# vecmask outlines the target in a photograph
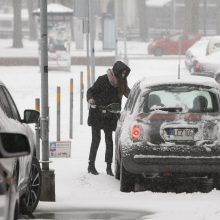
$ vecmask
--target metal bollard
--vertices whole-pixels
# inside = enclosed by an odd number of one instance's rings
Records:
[[[89,67],[87,67],[87,89],[90,88],[91,76],[91,72]]]
[[[40,159],[40,118],[37,123],[35,125],[35,129],[36,145],[36,156],[39,161]],[[35,110],[39,112],[40,112],[40,100],[41,99],[37,98],[35,100]]]
[[[73,100],[74,88],[73,79],[70,79],[70,116],[69,131],[69,138],[72,139],[73,137]]]
[[[83,72],[81,70],[80,75],[80,125],[84,124],[83,123],[83,102],[84,88],[83,76]]]
[[[90,88],[91,84],[91,73],[90,68],[91,67],[87,66],[87,90]],[[87,106],[88,110],[90,106],[88,103]]]
[[[60,141],[60,109],[61,95],[61,88],[59,87],[57,87],[57,141]]]

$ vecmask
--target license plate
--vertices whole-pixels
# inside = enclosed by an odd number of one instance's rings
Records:
[[[167,135],[168,135],[170,140],[185,141],[190,141],[194,140],[194,129],[181,128],[180,130],[180,128],[176,129],[172,128],[174,129],[168,129],[167,131]]]

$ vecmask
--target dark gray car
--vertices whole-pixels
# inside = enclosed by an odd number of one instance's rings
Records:
[[[213,79],[209,77],[189,76],[177,80],[173,75],[171,78],[167,77],[163,79],[143,79],[134,85],[118,123],[115,137],[116,139],[115,164],[115,177],[120,180],[120,187],[121,191],[126,192],[132,191],[140,178],[144,178],[146,182],[151,182],[152,179],[179,178],[185,179],[190,178],[205,178],[213,180],[213,186],[220,189],[220,141],[219,137],[220,119],[219,93],[220,89],[219,84]]]

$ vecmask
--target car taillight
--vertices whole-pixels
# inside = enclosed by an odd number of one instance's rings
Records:
[[[135,126],[132,128],[131,137],[133,141],[139,141],[141,137],[141,128],[139,126]]]

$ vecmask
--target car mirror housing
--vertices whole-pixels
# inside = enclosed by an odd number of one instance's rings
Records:
[[[30,145],[28,139],[25,135],[16,133],[0,133],[0,158],[9,158],[22,156],[29,155],[30,153]]]
[[[38,111],[34,110],[25,110],[24,113],[24,118],[23,122],[26,123],[30,124],[31,123],[37,123],[39,119],[40,115],[40,113]]]

